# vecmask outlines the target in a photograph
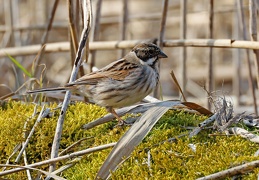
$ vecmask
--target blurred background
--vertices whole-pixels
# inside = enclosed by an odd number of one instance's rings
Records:
[[[161,38],[161,24],[163,17],[163,12],[167,12],[163,40],[184,39],[234,39],[239,40],[250,39],[248,28],[249,18],[249,1],[233,0],[197,0],[193,1],[177,0],[160,1],[156,0],[92,0],[93,22],[90,38],[90,42],[97,41],[139,40]],[[47,50],[41,54],[39,64],[36,68],[37,72],[33,73],[36,79],[43,77],[43,86],[53,87],[65,84],[69,79],[75,54],[72,48],[72,42],[69,27],[69,13],[73,15],[72,20],[79,40],[82,28],[81,8],[79,1],[72,1],[69,9],[69,1],[39,0],[0,0],[0,97],[16,90],[29,79],[5,54],[10,53],[27,71],[33,72],[32,67],[42,43],[55,43],[64,48],[53,49],[53,51]],[[223,48],[195,47],[186,47],[186,75],[185,90],[188,100],[207,106],[207,91],[227,96],[241,111],[246,110],[253,112],[253,99],[248,70],[247,61],[248,55],[252,70],[252,82],[256,85],[256,78],[255,67],[252,50],[241,49]],[[183,47],[163,47],[169,58],[161,60],[161,86],[164,99],[179,99],[179,94],[169,72],[174,71],[176,77],[182,86],[182,77]],[[121,57],[132,48],[123,51],[119,49],[103,50],[96,50],[93,55],[91,50],[88,65],[84,63],[84,74],[89,72],[89,64],[100,68]],[[213,75],[212,90],[208,86],[208,81],[210,52],[212,59]],[[52,27],[47,31],[51,17],[53,16]],[[96,19],[98,12],[98,6],[100,10],[100,16]],[[254,91],[258,98],[258,88]],[[247,29],[244,37],[244,26]],[[242,18],[245,25],[242,26]],[[33,50],[37,46],[37,51]]]

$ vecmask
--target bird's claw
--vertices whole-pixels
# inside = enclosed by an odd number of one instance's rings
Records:
[[[123,120],[118,121],[118,124],[115,126],[113,127],[120,127],[127,126],[131,126],[132,124],[127,122]]]

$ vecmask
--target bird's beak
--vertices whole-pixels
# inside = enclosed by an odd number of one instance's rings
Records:
[[[160,51],[160,55],[159,53],[158,58],[167,58],[168,57],[164,52]]]

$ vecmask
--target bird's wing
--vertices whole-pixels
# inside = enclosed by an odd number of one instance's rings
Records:
[[[138,66],[139,65],[128,62],[124,59],[121,59],[114,62],[99,70],[83,76],[84,77],[82,77],[71,83],[67,84],[67,86],[80,85],[95,85],[100,81],[105,78],[107,78],[120,81],[124,80],[125,78],[126,77],[134,71]]]

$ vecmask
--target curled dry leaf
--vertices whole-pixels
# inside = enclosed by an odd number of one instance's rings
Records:
[[[191,102],[182,102],[182,104],[192,109],[193,110],[195,110],[200,113],[204,115],[210,116],[214,114],[213,113],[207,109],[195,103]]]

